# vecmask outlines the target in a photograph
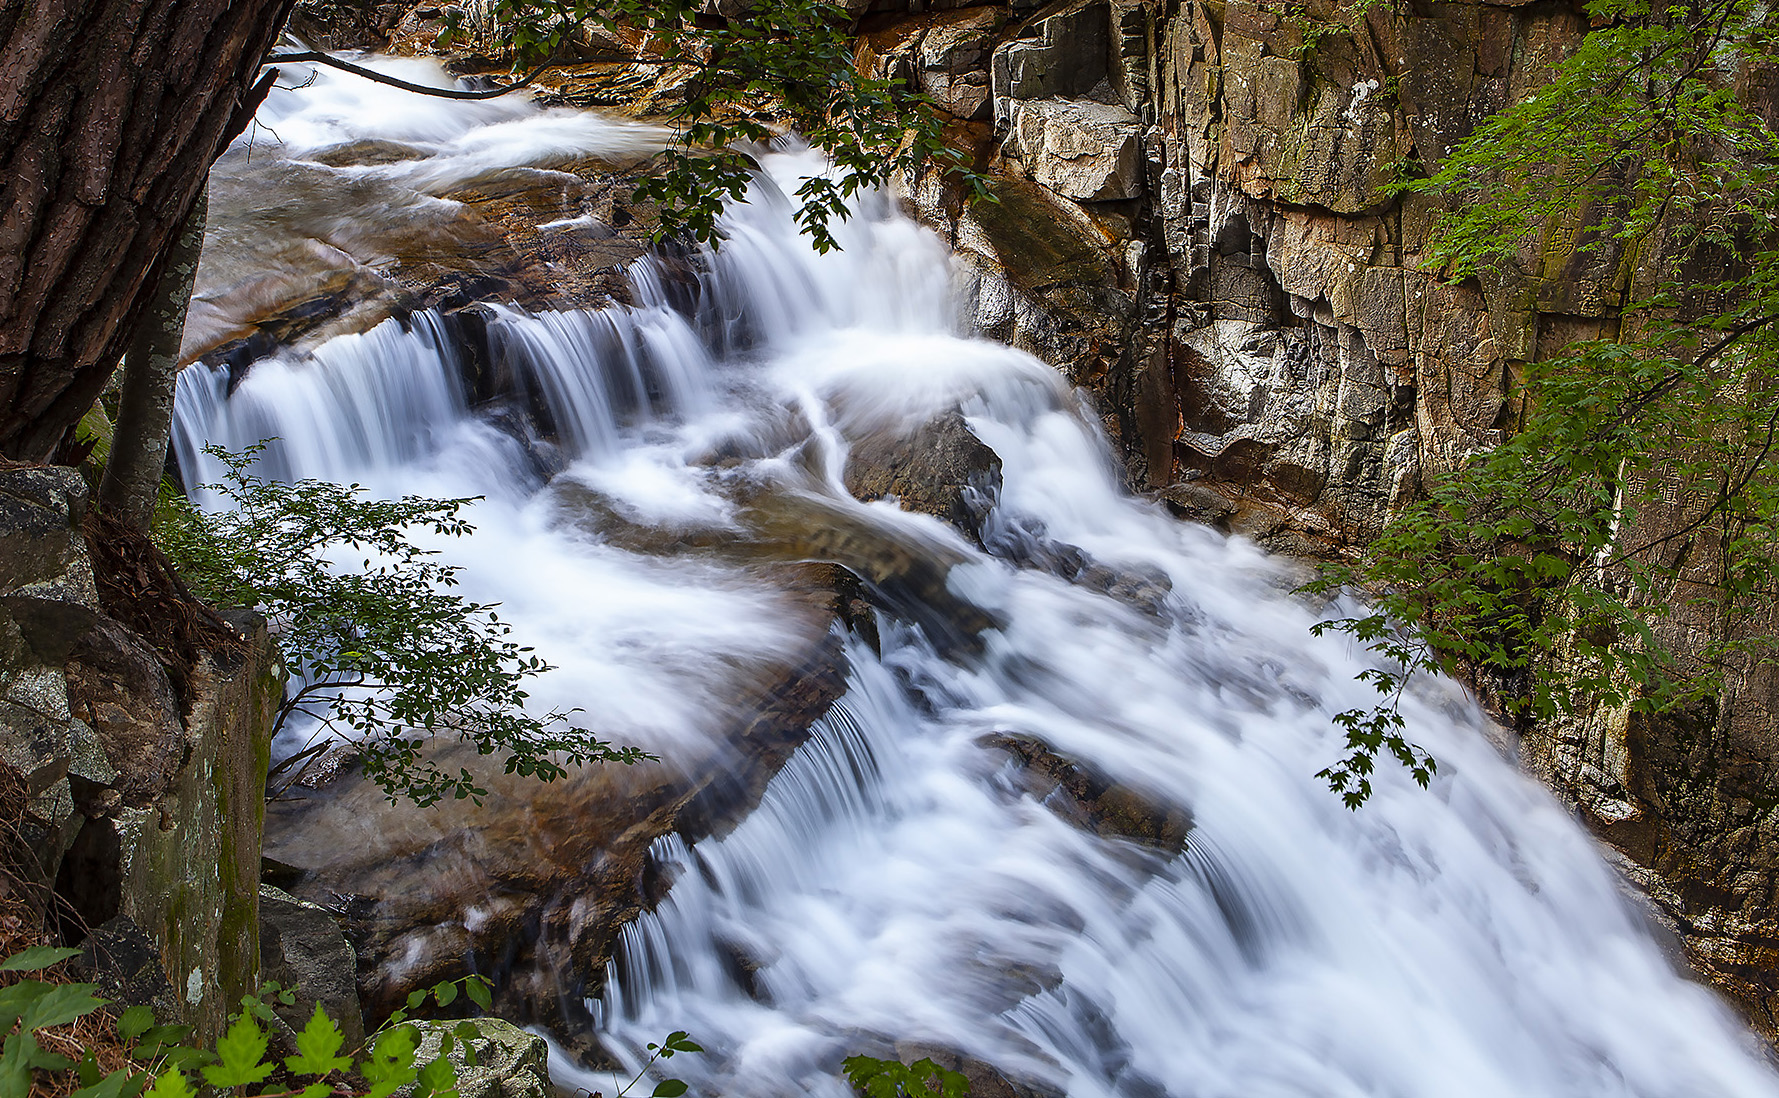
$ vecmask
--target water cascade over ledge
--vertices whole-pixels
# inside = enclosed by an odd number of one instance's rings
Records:
[[[797,237],[784,194],[819,163],[805,151],[771,154],[748,204],[727,214],[728,243],[702,261],[693,307],[679,308],[652,260],[633,271],[634,307],[533,315],[492,302],[485,335],[555,430],[544,440],[503,410],[471,409],[451,324],[429,312],[327,343],[310,356],[264,358],[238,379],[198,366],[181,377],[177,456],[190,484],[216,478],[200,446],[274,439],[264,461],[273,474],[357,481],[380,493],[476,496],[474,537],[436,545],[557,669],[535,691],[543,706],[584,707],[600,731],[675,759],[710,751],[709,726],[751,667],[792,650],[805,615],[754,569],[761,560],[837,559],[881,589],[875,637],[847,636],[848,688],[737,828],[692,844],[666,837],[653,852],[672,888],[626,928],[588,1010],[606,1051],[633,1071],[666,1031],[688,1029],[708,1054],[675,1058],[670,1069],[708,1095],[848,1094],[836,1068],[847,1053],[951,1055],[986,1064],[1037,1093],[1208,1098],[1588,1098],[1779,1095],[1779,1080],[1748,1033],[1712,995],[1675,972],[1594,843],[1567,812],[1501,755],[1485,719],[1454,685],[1426,681],[1405,700],[1409,731],[1441,764],[1430,791],[1386,768],[1370,805],[1351,813],[1313,775],[1340,753],[1330,714],[1372,702],[1350,645],[1308,633],[1321,609],[1293,596],[1294,568],[1127,494],[1091,414],[1049,365],[961,330],[946,251],[883,196],[868,196],[839,234],[844,252],[818,257]],[[875,439],[904,438],[953,411],[999,459],[999,480],[975,486],[977,535],[845,491],[848,454]],[[1176,838],[1139,841],[1085,820],[1066,788],[1038,774],[1036,755],[1175,814]],[[559,1057],[551,1065],[562,1085],[612,1092],[612,1077]]]

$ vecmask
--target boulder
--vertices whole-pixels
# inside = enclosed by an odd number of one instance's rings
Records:
[[[1138,197],[1142,192],[1141,122],[1124,107],[1078,99],[1048,98],[1016,102],[1011,105],[1008,150],[1020,156],[1032,178],[1063,196],[1080,201],[1114,201]]]
[[[14,834],[26,849],[19,868],[55,890],[54,918],[73,938],[90,940],[94,969],[116,969],[120,989],[151,969],[172,979],[173,1001],[206,1040],[220,1033],[229,1008],[257,984],[257,884],[264,772],[271,714],[282,685],[263,626],[243,619],[246,640],[207,616],[213,650],[198,651],[176,690],[167,670],[179,657],[155,647],[119,619],[171,613],[166,598],[181,598],[131,569],[126,583],[111,571],[122,558],[106,550],[95,563],[86,534],[87,485],[75,468],[25,468],[0,470],[0,759],[19,780]],[[156,956],[155,964],[99,962],[120,952]],[[128,590],[148,600],[133,606]]]
[[[98,996],[123,1005],[144,1005],[153,1008],[159,1018],[170,1018],[178,1015],[178,998],[162,967],[157,943],[129,918],[120,915],[93,929],[82,943],[80,955],[69,962],[69,975],[75,979],[96,984]]]
[[[997,488],[1000,477],[1000,459],[969,430],[961,414],[953,410],[931,420],[909,436],[873,435],[855,444],[849,452],[844,476],[847,490],[862,501],[893,496],[904,509],[945,519],[960,529],[973,533],[980,518],[969,497],[971,491]]]
[[[261,978],[296,992],[294,1005],[275,1004],[274,1008],[282,1020],[294,1030],[301,1030],[319,1004],[343,1033],[346,1048],[358,1047],[366,1036],[357,990],[357,957],[335,916],[318,906],[267,884],[260,885],[260,950]]]

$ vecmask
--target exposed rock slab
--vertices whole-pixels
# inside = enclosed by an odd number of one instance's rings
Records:
[[[1032,178],[1061,196],[1080,201],[1110,201],[1134,198],[1142,193],[1139,119],[1121,106],[1074,99],[1050,98],[1014,101],[1011,108],[1011,133],[1007,148],[1021,156]]]

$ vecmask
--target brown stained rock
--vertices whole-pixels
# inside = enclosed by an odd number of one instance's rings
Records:
[[[653,216],[629,202],[631,187],[648,165],[646,160],[575,157],[542,166],[508,167],[434,185],[343,169],[351,166],[399,163],[408,158],[402,146],[386,142],[352,142],[299,162],[231,153],[212,176],[213,231],[208,235],[182,354],[187,359],[250,360],[277,347],[308,348],[339,334],[364,330],[390,317],[423,306],[451,310],[490,298],[534,309],[595,307],[628,298],[627,266],[646,251]]]

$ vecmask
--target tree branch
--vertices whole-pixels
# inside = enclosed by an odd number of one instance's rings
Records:
[[[273,54],[265,58],[264,65],[291,63],[314,63],[339,69],[378,83],[429,96],[460,100],[483,100],[497,98],[530,85],[556,62],[554,53],[520,79],[510,84],[477,91],[435,87],[417,84],[381,73],[369,68],[344,61],[325,52],[310,51],[306,52]]]

